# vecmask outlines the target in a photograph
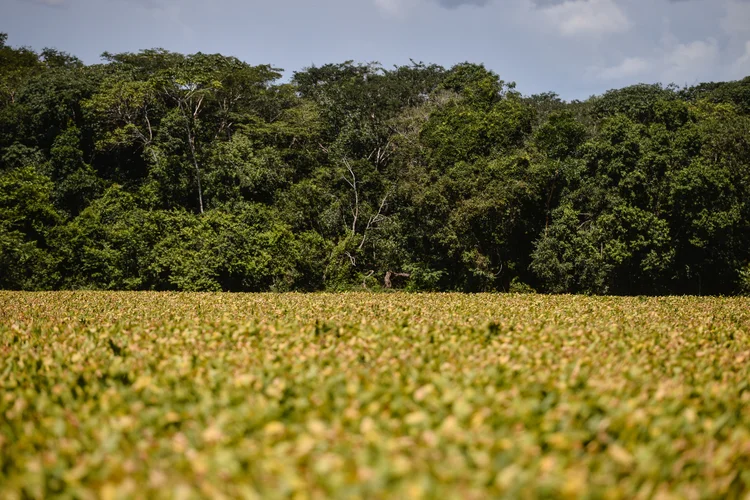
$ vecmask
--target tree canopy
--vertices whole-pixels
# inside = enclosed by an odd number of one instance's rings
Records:
[[[399,288],[419,290],[637,294],[732,294],[750,292],[750,77],[734,82],[709,82],[686,88],[642,83],[571,103],[552,93],[527,96],[482,64],[464,63],[448,68],[416,62],[394,68],[350,62],[305,68],[283,82],[280,68],[256,66],[218,54],[179,54],[160,49],[104,55],[100,64],[87,65],[65,52],[12,47],[0,33],[0,289],[113,289],[265,291]]]

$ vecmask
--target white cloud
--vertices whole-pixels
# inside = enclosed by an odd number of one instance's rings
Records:
[[[600,69],[595,72],[600,79],[607,80],[618,80],[633,77],[642,74],[651,68],[651,62],[644,58],[638,57],[628,57],[619,64],[614,66]]]
[[[661,78],[666,82],[673,82],[679,84],[692,83],[703,77],[710,76],[712,69],[716,67],[719,61],[720,53],[717,41],[713,37],[706,40],[699,40],[684,44],[678,44],[665,52],[664,57],[665,69]]]
[[[571,36],[592,35],[596,36],[627,32],[631,27],[631,22],[623,10],[612,0],[567,0],[561,3],[549,5],[545,4],[538,8],[547,22],[555,27],[563,36]]]
[[[375,5],[386,13],[392,15],[397,15],[401,12],[402,8],[402,2],[399,0],[375,0]]]
[[[602,80],[629,80],[641,75],[645,75],[647,79],[664,83],[693,84],[705,79],[715,80],[725,75],[727,67],[722,67],[719,45],[716,39],[697,40],[686,43],[679,43],[669,36],[664,39],[661,47],[652,51],[650,56],[632,57],[625,58],[618,64],[612,66],[591,68],[588,73]],[[744,70],[750,71],[750,42],[745,46],[746,52],[735,64],[735,73],[740,73]]]
[[[729,78],[741,78],[750,75],[750,43],[748,39],[750,35],[750,0],[725,0],[725,13],[720,22],[729,58],[735,61],[726,67],[724,74]]]
[[[418,0],[374,0],[375,5],[387,15],[395,17],[401,17],[405,16]]]
[[[742,78],[746,76],[750,76],[750,41],[747,41],[745,45],[745,53],[736,60],[732,66],[731,71],[732,77],[737,78]]]
[[[491,3],[494,0],[374,0],[375,5],[382,11],[388,15],[398,17],[402,17],[407,14],[419,3],[425,3],[432,4],[445,9],[454,10],[463,7],[475,7],[479,8],[484,7]]]

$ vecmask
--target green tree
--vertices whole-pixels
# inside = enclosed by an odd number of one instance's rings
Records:
[[[48,241],[49,232],[62,220],[52,203],[53,184],[49,178],[43,175],[33,165],[13,169],[0,174],[0,288],[11,289],[32,289],[45,288],[56,285],[56,278],[53,273],[54,257]]]

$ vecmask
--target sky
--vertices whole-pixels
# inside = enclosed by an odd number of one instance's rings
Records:
[[[735,80],[750,75],[750,0],[0,0],[0,31],[9,33],[9,45],[36,48],[52,47],[74,54],[87,63],[97,63],[103,51],[116,53],[158,47],[184,53],[205,52],[232,55],[252,64],[270,64],[286,70],[286,77],[305,67],[352,60],[362,62],[377,61],[387,67],[409,63],[410,59],[447,66],[466,61],[483,63],[506,81],[514,81],[523,95],[553,91],[565,99],[583,99],[607,90],[641,82],[686,85],[707,81]]]

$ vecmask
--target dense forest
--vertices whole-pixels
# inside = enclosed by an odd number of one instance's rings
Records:
[[[13,47],[0,33],[0,289],[212,290],[253,291],[380,289],[636,294],[732,294],[750,292],[750,79],[685,87],[639,84],[582,101],[564,102],[554,93],[526,96],[481,64],[462,63],[449,69],[417,62],[394,68],[348,62],[303,69],[284,82],[277,67],[249,65],[235,58],[201,53],[186,55],[159,49],[103,55],[101,64],[87,65],[65,52]]]

